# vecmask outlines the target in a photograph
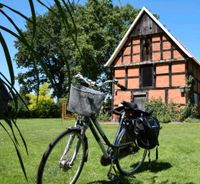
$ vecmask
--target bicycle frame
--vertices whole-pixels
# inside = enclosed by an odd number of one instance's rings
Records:
[[[108,139],[104,132],[99,124],[99,122],[95,120],[94,122],[91,118],[89,118],[90,124],[89,122],[89,127],[95,139],[99,145],[100,148],[103,154],[107,159],[109,156],[103,143],[101,140],[101,139],[102,138],[107,146],[111,147],[113,146]],[[101,138],[99,137],[101,136]]]
[[[122,129],[123,129],[122,124],[123,119],[125,115],[125,113],[122,113],[121,121],[119,122],[119,126],[116,132],[115,138],[114,140],[114,144],[111,143],[105,134],[98,121],[94,118],[88,117],[90,118],[85,118],[87,119],[86,122],[88,122],[88,125],[92,133],[100,148],[105,158],[108,158],[109,156],[107,152],[107,150],[104,144],[105,143],[107,146],[113,149],[118,148],[125,147],[133,143],[131,142],[126,143],[119,145],[115,145],[115,144],[117,137]],[[104,142],[104,143],[102,142],[102,138]]]

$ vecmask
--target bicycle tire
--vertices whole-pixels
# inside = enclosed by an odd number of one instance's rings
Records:
[[[64,184],[72,184],[76,183],[76,182],[79,177],[83,167],[86,157],[86,143],[84,138],[80,135],[79,131],[74,130],[70,130],[68,129],[56,137],[50,144],[45,153],[44,153],[39,166],[37,176],[36,183],[39,184],[57,184],[55,183]],[[64,151],[67,153],[63,155]],[[60,152],[61,150],[61,154],[60,156]],[[60,158],[63,157],[62,159]]]
[[[145,149],[140,149],[134,142],[131,145],[124,148],[119,148],[117,152],[116,165],[120,173],[124,175],[130,175],[136,173],[144,161],[147,153],[147,150]],[[129,142],[131,142],[133,138],[132,137],[127,130],[126,128],[122,129],[117,139],[116,144],[119,145],[124,143],[128,141]]]

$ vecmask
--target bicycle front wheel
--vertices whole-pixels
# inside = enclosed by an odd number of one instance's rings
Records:
[[[117,141],[117,145],[124,144],[128,142],[132,142],[133,143],[128,146],[119,148],[118,151],[117,156],[116,165],[120,173],[121,173],[124,175],[130,175],[137,172],[137,171],[144,161],[146,156],[147,150],[143,149],[141,149],[133,142],[133,138],[132,137],[126,129],[123,129],[120,133]]]
[[[43,156],[38,169],[37,182],[37,184],[74,184],[77,180],[80,174],[84,164],[84,162],[86,155],[86,144],[83,138],[78,131],[72,130],[67,130],[62,133],[51,143],[46,151]]]

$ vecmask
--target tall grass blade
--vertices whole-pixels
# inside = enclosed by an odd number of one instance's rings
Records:
[[[33,26],[33,30],[32,39],[32,42],[34,38],[36,33],[36,17],[34,5],[32,0],[29,0],[30,10],[31,8],[32,20],[33,25],[32,23]]]
[[[10,34],[20,40],[20,36],[11,30],[1,25],[0,24],[0,29]]]
[[[12,87],[14,84],[15,80],[13,67],[11,58],[10,53],[8,49],[7,45],[4,38],[3,37],[3,36],[0,31],[0,41],[3,48],[7,63],[9,71],[11,81]]]
[[[17,124],[15,120],[11,120],[12,122],[15,126],[20,136],[24,146],[27,154],[28,154],[28,148],[25,140]]]
[[[66,0],[62,0],[62,2],[67,10],[69,14],[72,21],[74,27],[75,39],[77,42],[77,32],[78,34],[76,24],[74,18],[73,14],[72,16],[72,10],[73,12],[72,6],[69,0],[68,0],[68,4],[64,1]]]
[[[15,134],[15,132],[13,128],[11,120],[7,118],[4,118],[5,121],[9,127],[12,133],[14,141],[15,141],[16,145],[19,145],[19,143]]]
[[[30,19],[26,16],[20,12],[15,9],[14,9],[11,7],[4,4],[0,3],[1,6],[6,8],[15,13],[23,18],[28,21],[30,20],[32,19]]]
[[[12,142],[14,146],[19,160],[21,168],[22,168],[23,173],[26,180],[28,181],[27,175],[26,172],[23,161],[21,154],[17,146],[15,141],[12,137],[9,132],[1,122],[0,123],[0,127],[1,125],[9,137]]]
[[[38,0],[36,1],[48,10],[48,11],[52,12],[55,16],[59,17],[59,15],[54,11],[53,10],[51,7],[49,7],[44,3],[40,0]]]
[[[20,99],[23,103],[27,109],[28,111],[28,107],[26,103],[19,93],[18,92],[12,85],[11,87],[11,84],[1,72],[0,71],[0,76],[4,77],[2,78],[6,81],[5,83],[2,79],[1,81],[5,84],[4,85],[8,86],[7,87],[10,91],[13,97],[17,97],[20,98]],[[18,105],[14,107],[16,108],[17,110],[18,108],[17,109],[18,106]]]

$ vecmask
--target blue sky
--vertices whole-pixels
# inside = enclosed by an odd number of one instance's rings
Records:
[[[149,9],[153,13],[158,14],[160,18],[160,22],[170,31],[172,35],[180,41],[192,54],[195,57],[200,61],[200,43],[199,45],[200,37],[200,0],[141,0],[113,0],[114,4],[123,5],[128,3],[132,5],[137,8],[141,8],[144,6]],[[0,0],[1,4],[2,3],[8,4],[29,16],[30,13],[27,1],[23,0]],[[1,60],[0,63],[0,72],[8,76],[7,66],[5,64],[5,60],[2,49],[0,46],[0,56]],[[16,49],[14,48],[13,43],[14,39],[6,34],[4,33],[5,38],[10,50],[12,58],[14,58],[14,54],[16,53]],[[23,27],[24,21],[15,16],[15,20],[21,28],[25,28]],[[36,3],[36,9],[38,14],[43,13],[44,9]],[[5,26],[9,26],[6,20],[0,15],[0,20]],[[16,74],[20,71],[17,69],[14,63],[15,73]],[[15,88],[19,89],[18,83]],[[83,3],[84,0],[79,1]]]

